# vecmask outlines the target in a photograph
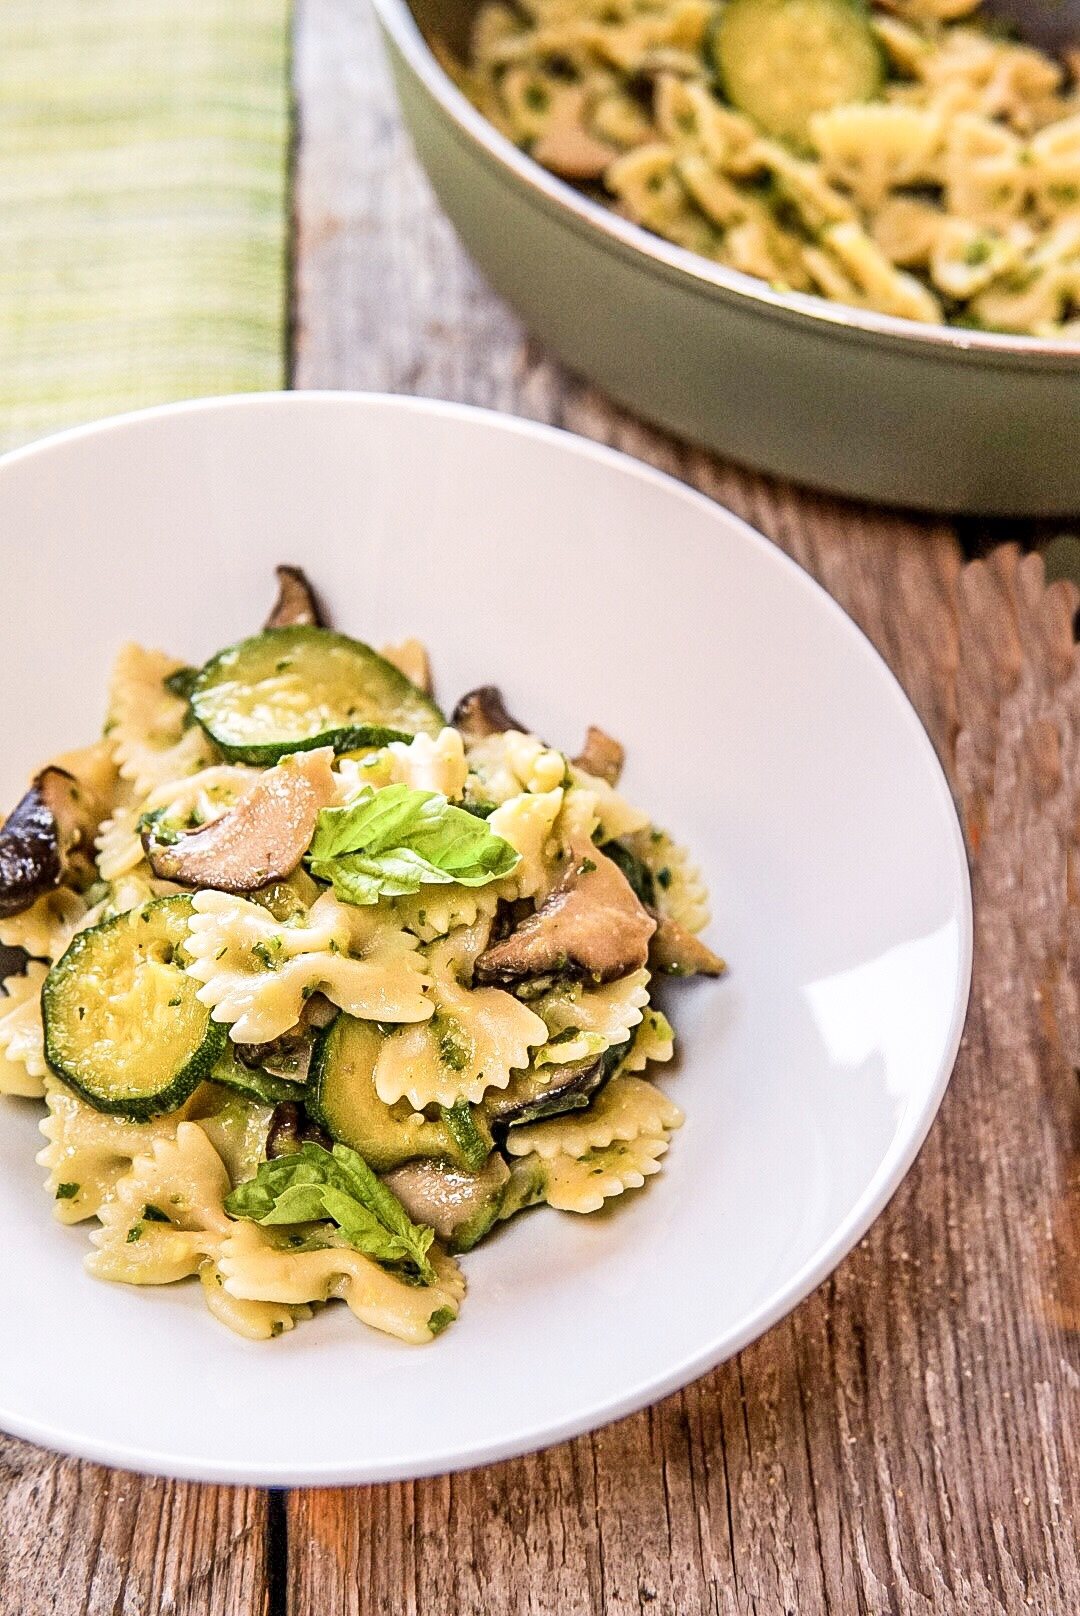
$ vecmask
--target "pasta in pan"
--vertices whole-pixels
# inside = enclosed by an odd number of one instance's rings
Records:
[[[39,1165],[58,1221],[90,1224],[89,1272],[117,1284],[165,1286],[197,1277],[211,1315],[249,1340],[272,1340],[340,1299],[360,1322],[415,1345],[434,1339],[458,1317],[466,1287],[458,1257],[530,1205],[586,1214],[656,1174],[682,1113],[640,1074],[673,1056],[673,1029],[653,997],[662,975],[720,974],[724,965],[696,935],[707,918],[705,888],[685,853],[616,789],[622,747],[595,729],[577,761],[512,722],[491,686],[462,697],[449,724],[432,699],[426,652],[414,641],[392,659],[319,625],[312,605],[294,622],[278,606],[272,625],[192,670],[161,653],[125,646],[112,683],[105,741],[44,768],[0,831],[0,941],[24,955],[0,1002],[0,1093],[10,1105],[45,1100]],[[307,586],[293,570],[290,600]]]
[[[479,13],[468,64],[447,63],[479,110],[538,162],[595,192],[618,212],[682,247],[788,291],[804,292],[920,322],[947,322],[1054,338],[1080,336],[1080,51],[1061,61],[979,23],[979,0],[540,0],[488,0]]]

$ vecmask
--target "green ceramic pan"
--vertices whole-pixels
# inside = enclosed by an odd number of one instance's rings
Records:
[[[588,199],[529,159],[484,120],[454,86],[425,41],[436,38],[461,53],[475,0],[397,0],[374,0],[407,124],[437,195],[487,278],[558,357],[634,411],[723,455],[791,479],[871,501],[933,510],[1023,516],[1071,515],[1080,512],[1080,345],[928,326],[787,293],[672,246]]]

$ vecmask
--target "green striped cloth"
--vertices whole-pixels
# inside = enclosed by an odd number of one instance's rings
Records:
[[[0,0],[0,449],[57,428],[145,404],[201,394],[280,387],[285,382],[289,105],[289,0]]]

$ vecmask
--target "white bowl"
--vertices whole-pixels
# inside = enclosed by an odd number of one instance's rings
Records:
[[[12,804],[37,760],[97,733],[111,654],[129,636],[197,660],[261,622],[276,561],[300,562],[320,587],[339,627],[378,642],[416,633],[429,642],[444,703],[478,682],[501,682],[512,710],[568,750],[595,721],[627,743],[626,791],[695,849],[714,892],[712,939],[731,961],[730,977],[671,990],[683,1059],[665,1083],[687,1113],[659,1178],[602,1217],[534,1211],[464,1260],[471,1291],[458,1324],[418,1350],[362,1329],[339,1307],[271,1344],[247,1344],[213,1323],[194,1283],[155,1291],[105,1286],[82,1271],[87,1230],[54,1224],[34,1162],[40,1106],[0,1100],[0,1426],[20,1436],[108,1463],[206,1480],[261,1484],[353,1483],[413,1476],[489,1461],[555,1441],[636,1409],[702,1373],[781,1318],[831,1270],[879,1213],[911,1164],[937,1108],[958,1047],[969,983],[972,920],[964,849],[947,785],[913,709],[868,642],[817,585],[759,535],[702,496],[609,450],[545,428],[446,404],[350,395],[278,395],[175,406],[65,434],[0,462],[7,678],[1,787]]]

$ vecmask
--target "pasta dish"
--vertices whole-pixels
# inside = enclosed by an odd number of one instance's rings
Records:
[[[656,1174],[682,1113],[645,1074],[673,1057],[673,1029],[652,996],[657,975],[719,975],[724,965],[698,936],[708,918],[704,886],[685,852],[617,789],[623,748],[597,727],[571,758],[511,718],[494,686],[469,691],[446,720],[432,697],[426,650],[415,640],[378,651],[325,627],[306,578],[281,567],[279,599],[264,629],[196,667],[130,644],[115,663],[103,738],[44,767],[0,831],[0,943],[19,952],[0,1001],[0,1093],[46,1104],[40,1161],[57,1218],[92,1223],[88,1269],[103,1280],[154,1286],[197,1277],[211,1313],[249,1339],[276,1337],[336,1298],[364,1323],[411,1343],[429,1342],[457,1318],[466,1285],[458,1257],[528,1206],[588,1214]]]

